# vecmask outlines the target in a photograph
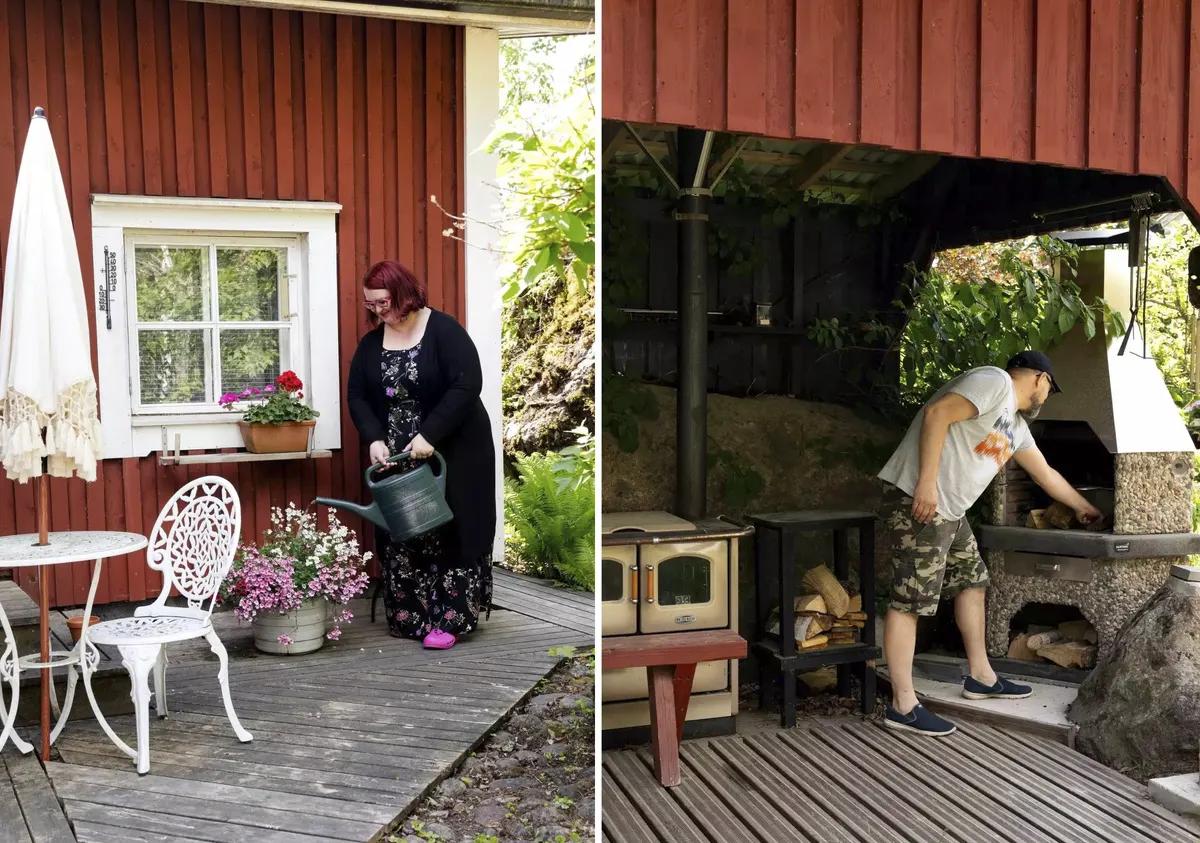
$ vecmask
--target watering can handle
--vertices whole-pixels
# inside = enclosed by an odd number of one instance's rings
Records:
[[[378,469],[387,468],[389,463],[396,462],[402,459],[412,459],[411,452],[407,449],[396,454],[390,455],[385,463],[371,465],[364,472],[365,480],[369,488],[375,485],[372,481],[372,473]],[[444,494],[446,473],[446,463],[440,452],[434,451],[433,457],[438,461],[439,470],[434,479]]]

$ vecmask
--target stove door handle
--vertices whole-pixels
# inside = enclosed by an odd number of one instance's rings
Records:
[[[647,565],[646,568],[647,575],[646,592],[647,590],[646,602],[652,604],[654,603],[654,565]]]
[[[630,601],[636,605],[639,601],[639,566],[636,564],[630,567]]]

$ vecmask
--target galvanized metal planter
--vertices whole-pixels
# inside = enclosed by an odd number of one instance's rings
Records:
[[[320,649],[323,645],[327,629],[328,603],[322,599],[310,599],[304,601],[298,609],[285,613],[259,614],[252,623],[255,647],[261,652],[290,655],[308,653]],[[281,635],[289,636],[291,644],[281,644],[278,640]]]

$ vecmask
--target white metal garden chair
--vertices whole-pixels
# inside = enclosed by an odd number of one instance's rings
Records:
[[[85,688],[101,728],[120,749],[136,761],[138,774],[149,772],[149,680],[153,674],[155,706],[158,717],[167,717],[165,644],[203,637],[219,660],[218,678],[226,712],[240,742],[250,742],[253,736],[242,727],[234,711],[229,690],[227,653],[212,626],[211,616],[217,592],[234,559],[241,527],[240,501],[234,488],[224,477],[208,476],[189,482],[174,495],[161,512],[148,542],[146,563],[163,574],[163,588],[154,603],[136,608],[133,617],[106,621],[85,629],[81,665]],[[90,680],[101,658],[95,645],[116,645],[131,679],[136,721],[137,750],[131,748],[115,734],[98,707]],[[165,605],[173,586],[187,602],[186,608]]]

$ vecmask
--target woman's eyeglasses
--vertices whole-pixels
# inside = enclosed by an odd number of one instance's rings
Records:
[[[374,300],[364,300],[363,305],[367,310],[375,312],[385,312],[391,308],[391,301],[389,297],[384,299]]]

